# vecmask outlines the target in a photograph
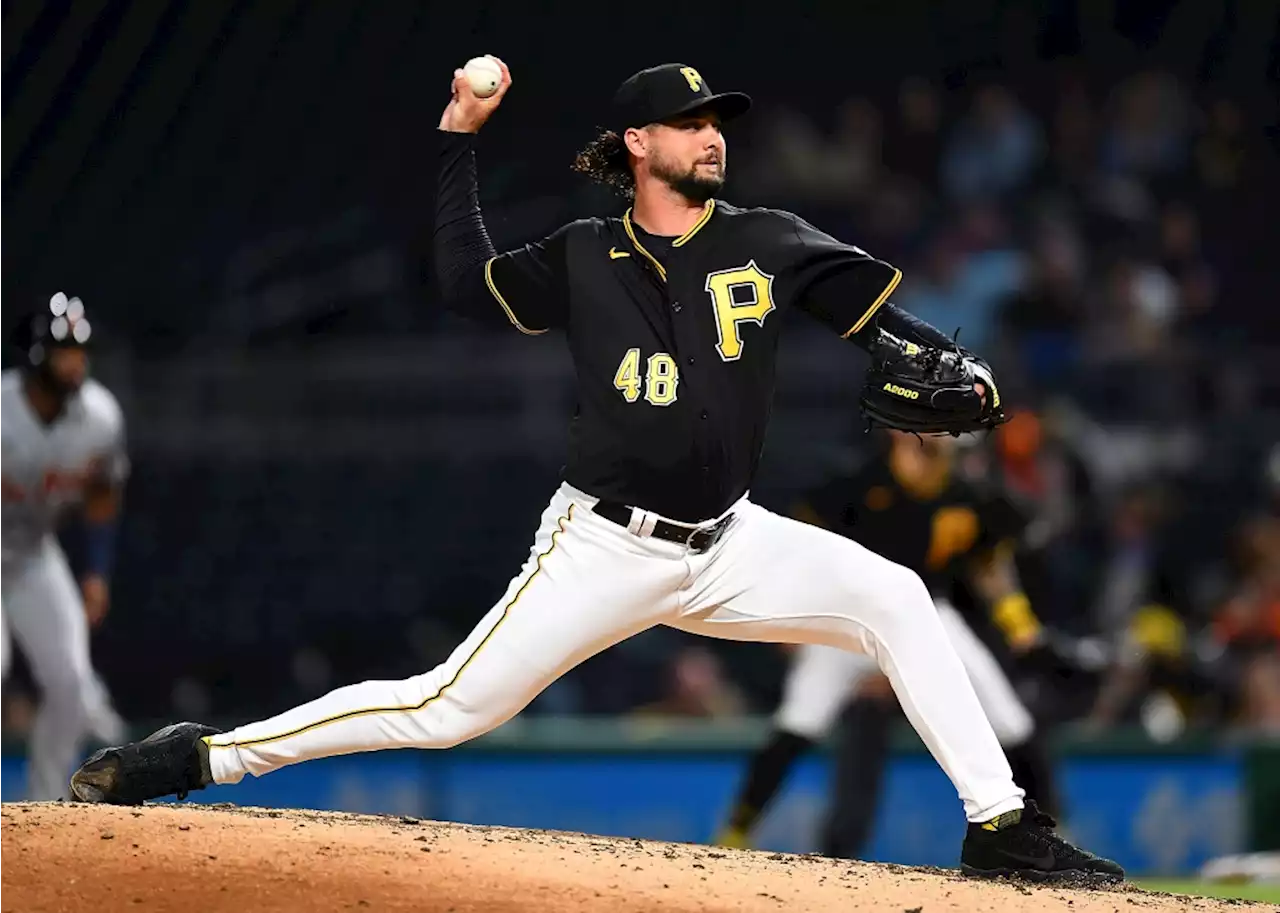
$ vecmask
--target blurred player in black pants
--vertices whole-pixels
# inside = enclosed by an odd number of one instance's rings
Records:
[[[997,648],[1026,658],[1042,648],[1044,632],[1019,582],[1012,551],[1027,522],[1023,513],[992,483],[964,477],[958,470],[953,437],[920,438],[888,431],[883,448],[851,475],[835,478],[805,495],[795,513],[798,518],[844,535],[919,573],[932,593],[942,621],[1008,757],[1016,779],[1042,809],[1054,815],[1059,804],[1051,766],[1034,721],[992,649],[975,631],[998,630]],[[876,658],[817,646],[800,646],[795,653],[770,738],[751,760],[745,782],[716,842],[729,846],[750,846],[750,834],[797,758],[837,727],[831,810],[822,830],[821,851],[827,855],[856,859],[869,838],[898,703],[878,670]]]

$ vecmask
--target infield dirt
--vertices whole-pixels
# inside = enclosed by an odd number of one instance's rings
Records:
[[[459,825],[404,818],[219,806],[164,804],[133,808],[64,803],[5,803],[0,826],[3,913],[150,911],[180,913],[307,911],[421,911],[425,913],[608,911],[681,911],[753,913],[872,910],[905,913],[1119,913],[1171,910],[1200,913],[1252,907],[1238,902],[1146,893],[1125,885],[1102,890],[971,881],[949,871],[851,862],[826,858],[590,836],[584,834]]]

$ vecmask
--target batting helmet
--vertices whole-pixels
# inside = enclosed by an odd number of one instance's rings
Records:
[[[61,290],[52,296],[47,306],[25,317],[18,327],[14,341],[28,367],[39,367],[44,363],[49,349],[61,347],[88,347],[92,334],[92,328],[86,316],[83,302],[77,297],[68,298]]]

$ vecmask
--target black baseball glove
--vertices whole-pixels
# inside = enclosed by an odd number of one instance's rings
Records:
[[[943,350],[907,342],[882,330],[870,350],[871,362],[860,399],[861,410],[870,424],[918,434],[958,434],[990,429],[1006,420],[990,367],[975,355],[959,347]],[[974,388],[975,383],[981,383],[986,389],[985,403]]]

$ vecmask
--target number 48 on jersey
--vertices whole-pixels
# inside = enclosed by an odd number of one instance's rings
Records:
[[[679,380],[677,363],[668,353],[660,352],[648,356],[643,378],[640,372],[641,353],[638,347],[629,348],[620,363],[614,378],[614,387],[621,391],[627,402],[632,403],[639,399],[643,390],[644,399],[652,405],[661,406],[669,405],[676,400]]]

